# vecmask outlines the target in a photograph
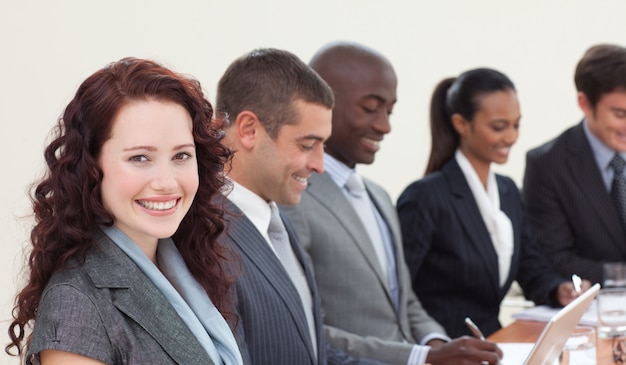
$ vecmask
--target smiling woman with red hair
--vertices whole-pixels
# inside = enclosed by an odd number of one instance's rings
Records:
[[[222,172],[232,153],[221,144],[222,132],[212,118],[213,111],[196,80],[176,73],[152,61],[128,58],[110,64],[92,75],[83,82],[58,123],[52,141],[45,150],[47,172],[32,193],[35,225],[31,233],[32,248],[28,263],[30,274],[27,283],[17,296],[14,318],[9,330],[11,342],[5,350],[10,353],[13,348],[26,357],[27,364],[241,364],[242,360],[232,331],[235,319],[230,290],[232,279],[221,268],[228,254],[216,241],[224,228],[222,208],[211,204],[211,199],[225,184]],[[33,331],[27,337],[26,330],[32,323]],[[223,317],[232,321],[230,327]]]

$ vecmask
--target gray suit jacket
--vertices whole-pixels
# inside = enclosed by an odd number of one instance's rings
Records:
[[[352,355],[366,357],[394,364],[406,365],[413,343],[417,343],[426,335],[434,332],[445,333],[444,329],[427,314],[413,292],[402,249],[401,234],[396,211],[388,195],[381,187],[366,179],[365,184],[370,196],[391,229],[395,246],[400,292],[400,305],[399,314],[395,311],[388,286],[384,279],[371,242],[361,221],[344,194],[325,172],[311,176],[310,185],[303,194],[301,203],[297,206],[281,208],[292,223],[312,261],[321,298],[326,334],[332,344]]]
[[[527,153],[523,190],[523,195],[527,216],[539,245],[550,259],[557,270],[568,277],[574,272],[593,282],[602,282],[602,263],[609,261],[626,261],[626,236],[619,220],[618,213],[604,184],[592,151],[584,132],[582,122],[567,130],[555,139]]]
[[[29,364],[38,364],[38,353],[45,349],[55,349],[79,354],[99,360],[108,364],[180,364],[187,365],[192,364],[205,365],[214,363],[169,302],[128,256],[99,229],[94,246],[88,250],[84,263],[74,263],[72,268],[55,273],[43,293],[35,324],[32,342],[27,356]]]

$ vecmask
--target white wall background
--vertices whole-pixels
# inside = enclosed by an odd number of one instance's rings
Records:
[[[16,289],[22,279],[21,270],[30,227],[28,186],[43,170],[42,150],[49,131],[81,81],[108,62],[127,56],[153,58],[178,71],[197,76],[213,102],[216,82],[229,63],[238,56],[256,47],[274,47],[290,50],[306,61],[325,43],[336,40],[358,41],[385,53],[394,65],[399,78],[398,101],[392,117],[393,131],[385,140],[374,165],[361,168],[362,172],[383,184],[395,199],[409,182],[421,177],[429,153],[428,104],[431,91],[438,80],[478,66],[494,67],[509,75],[517,86],[523,114],[520,138],[507,164],[496,168],[521,184],[526,150],[552,137],[581,118],[581,114],[576,105],[573,75],[575,64],[589,45],[602,42],[626,44],[626,0],[534,0],[518,1],[474,0],[403,1],[341,0],[290,1],[182,0],[114,0],[102,1],[70,0],[0,0],[0,154],[4,161],[0,183],[0,266],[4,273],[0,278],[0,344],[7,343],[6,331]],[[0,363],[17,363],[16,359],[1,354]]]

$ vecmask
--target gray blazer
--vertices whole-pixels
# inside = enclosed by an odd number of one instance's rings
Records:
[[[582,122],[570,128],[553,140],[527,153],[523,190],[526,213],[538,243],[560,273],[568,277],[575,272],[592,282],[602,282],[602,263],[609,261],[626,261],[626,236],[620,222],[618,213],[604,184],[592,151],[584,132]]]
[[[395,311],[388,286],[384,279],[371,242],[361,221],[344,194],[325,172],[311,176],[309,180],[310,185],[303,194],[301,203],[297,206],[280,208],[292,223],[301,241],[311,258],[321,298],[327,337],[332,344],[352,355],[370,358],[394,364],[406,365],[412,347],[426,335],[434,332],[445,333],[444,329],[425,312],[413,291],[402,248],[400,228],[396,211],[387,193],[379,186],[364,178],[368,193],[391,229],[395,246],[400,292],[400,303],[399,314]]]
[[[72,268],[55,273],[43,293],[34,327],[33,337],[27,356],[27,364],[39,364],[38,353],[45,349],[55,349],[79,354],[110,364],[186,364],[204,365],[213,363],[206,352],[168,301],[150,280],[124,252],[102,232],[98,229],[94,246],[88,250],[84,263],[75,263]]]

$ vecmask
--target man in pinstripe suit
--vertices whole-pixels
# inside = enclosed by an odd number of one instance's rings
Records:
[[[330,136],[333,95],[327,84],[311,69],[290,52],[273,49],[258,49],[244,55],[233,62],[219,81],[216,102],[217,115],[225,117],[226,144],[235,151],[232,164],[226,172],[232,184],[232,190],[224,192],[225,200],[227,227],[222,239],[225,244],[237,250],[240,264],[236,288],[239,319],[238,331],[242,352],[249,356],[251,364],[284,365],[311,365],[368,363],[360,362],[327,346],[323,333],[318,294],[310,266],[288,223],[284,222],[288,236],[283,245],[268,232],[268,227],[282,220],[277,214],[276,204],[297,204],[312,172],[323,172],[323,143]]]
[[[602,282],[602,263],[612,261],[626,261],[626,239],[625,228],[626,214],[621,213],[619,199],[612,199],[612,191],[620,191],[612,186],[614,177],[623,178],[623,174],[616,174],[611,161],[619,156],[626,160],[626,47],[604,44],[589,48],[576,67],[575,82],[578,92],[578,103],[585,116],[583,121],[570,128],[553,140],[527,153],[523,190],[527,215],[539,244],[558,270],[568,276],[575,273],[593,282]]]

